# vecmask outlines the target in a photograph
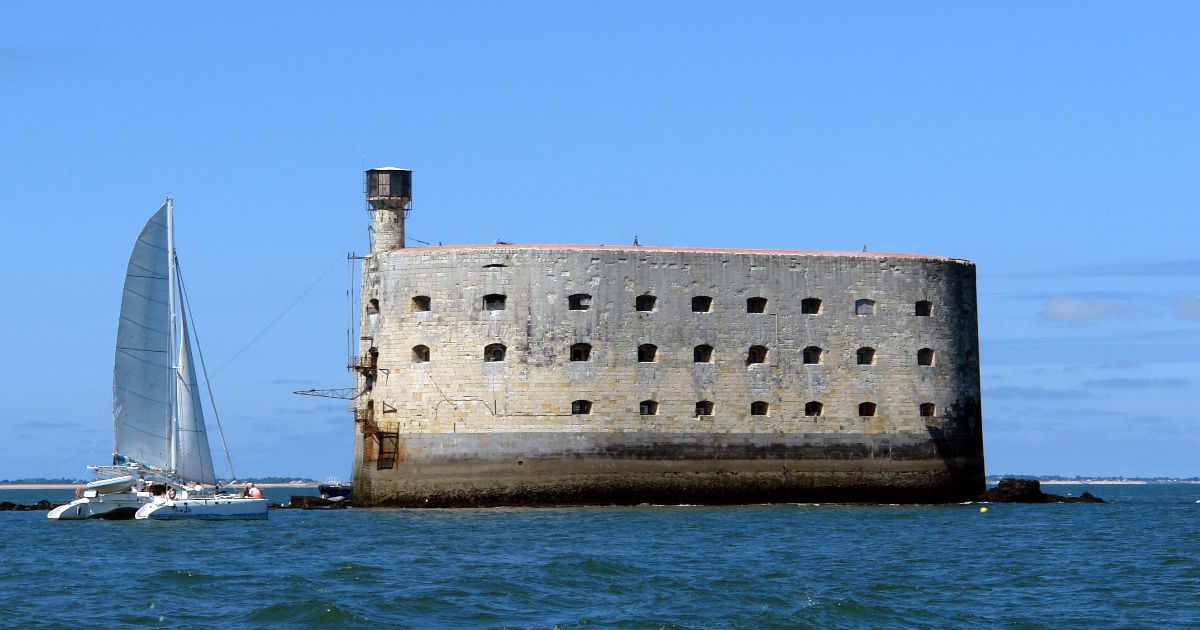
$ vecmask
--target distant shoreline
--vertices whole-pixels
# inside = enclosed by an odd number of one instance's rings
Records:
[[[0,490],[71,490],[83,484],[0,484]],[[255,483],[255,485],[261,488],[315,488],[319,485],[316,483],[303,483],[299,484],[287,483]],[[231,484],[231,487],[239,487],[244,484],[240,483]]]
[[[1093,479],[1085,480],[1063,479],[1042,479],[1038,481],[1043,485],[1166,485],[1175,484],[1200,485],[1200,480],[1171,480],[1125,479]],[[83,484],[48,483],[44,484],[33,483],[23,484],[0,483],[0,490],[71,490]],[[318,483],[255,483],[259,488],[316,488]],[[997,484],[1003,477],[988,477],[987,484]],[[241,487],[242,483],[238,482],[229,487]]]
[[[1165,485],[1178,484],[1195,485],[1200,484],[1200,480],[1149,480],[1127,479],[1092,479],[1088,480],[1056,479],[1036,479],[1043,485]],[[1002,479],[1007,477],[987,478],[989,484],[997,483]]]
[[[1154,483],[1196,483],[1183,481],[1177,482],[1155,482],[1131,480],[1097,480],[1093,481],[1071,480],[1051,480],[1049,481],[1040,481],[1041,485],[1150,485]]]

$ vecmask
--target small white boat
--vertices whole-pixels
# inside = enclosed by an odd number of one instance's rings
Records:
[[[182,518],[231,519],[267,517],[267,501],[216,494],[187,494],[198,486],[217,487],[189,334],[187,302],[174,246],[174,210],[171,198],[149,219],[135,243],[127,267],[118,326],[113,381],[114,450],[112,466],[91,468],[103,477],[82,487],[75,501],[50,511],[48,518],[58,520],[97,518]],[[151,477],[153,492],[134,490],[147,487],[141,477]]]
[[[327,499],[336,501],[349,500],[352,490],[352,486],[348,483],[342,482],[338,477],[329,477],[318,485],[318,491],[321,497]]]
[[[115,477],[98,479],[84,485],[80,490],[84,493],[90,491],[94,491],[99,494],[114,493],[128,491],[134,486],[135,482],[133,475],[122,475]]]
[[[134,519],[167,520],[193,519],[198,520],[252,520],[268,518],[268,500],[222,495],[213,495],[181,499],[172,499],[157,497],[151,502],[140,507],[135,514]]]

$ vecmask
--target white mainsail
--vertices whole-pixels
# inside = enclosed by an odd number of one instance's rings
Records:
[[[136,242],[128,264],[118,328],[114,378],[114,464],[135,463],[170,474],[182,480],[212,484],[216,482],[204,420],[186,320],[177,310],[177,280],[172,268],[171,205],[169,200],[150,218]]]
[[[167,221],[168,205],[164,204],[148,221],[135,243],[127,268],[117,335],[113,387],[114,439],[114,463],[136,462],[144,466],[166,471],[170,468],[172,420],[171,329],[169,301],[172,289],[169,277],[169,234]]]
[[[197,379],[193,361],[186,317],[183,317],[180,362],[176,401],[178,408],[178,425],[177,454],[175,460],[175,473],[178,478],[187,481],[197,481],[208,484],[216,484],[210,448],[206,432]]]

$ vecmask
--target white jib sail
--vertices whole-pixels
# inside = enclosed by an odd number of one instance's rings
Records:
[[[113,385],[114,439],[114,463],[135,462],[165,471],[169,466],[170,435],[172,430],[171,388],[173,384],[170,362],[170,326],[168,301],[170,296],[167,209],[165,203],[148,221],[135,243],[127,268],[117,335]]]
[[[175,473],[178,478],[185,481],[197,481],[208,484],[216,484],[211,454],[204,421],[198,384],[191,350],[186,317],[184,317],[182,329],[179,376],[176,399],[178,407],[178,438],[176,442],[178,449]]]

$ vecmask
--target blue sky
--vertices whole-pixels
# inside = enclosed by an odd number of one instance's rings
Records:
[[[919,252],[967,258],[978,263],[986,444],[989,473],[1200,476],[1200,254],[1194,210],[1200,187],[1200,42],[1195,4],[1035,3],[486,3],[357,5],[212,3],[99,6],[32,3],[0,5],[0,266],[6,298],[0,313],[0,477],[80,475],[84,464],[103,462],[111,449],[111,362],[122,275],[133,237],[168,192],[176,196],[180,254],[219,402],[239,475],[349,476],[352,425],[343,403],[293,396],[294,388],[345,386],[345,253],[365,250],[367,217],[361,201],[363,165],[399,165],[415,169],[410,238],[451,243],[507,241],[647,244]]]

